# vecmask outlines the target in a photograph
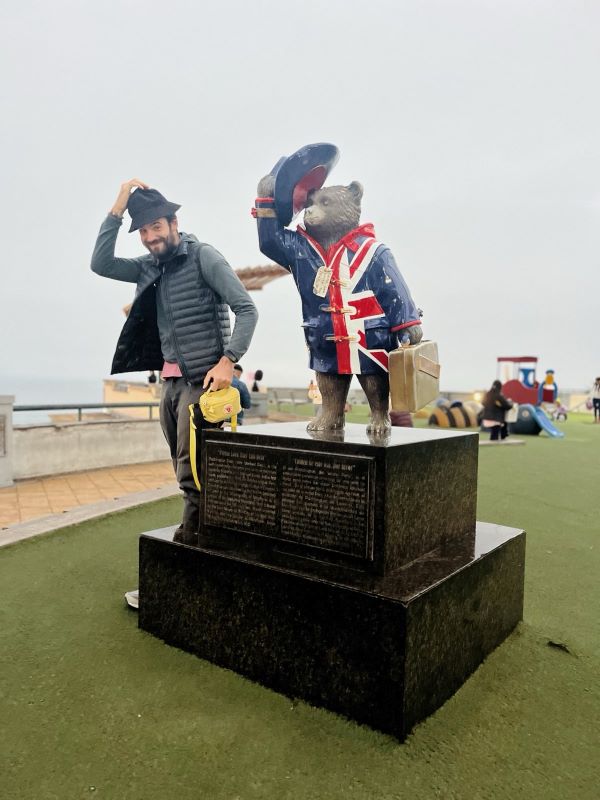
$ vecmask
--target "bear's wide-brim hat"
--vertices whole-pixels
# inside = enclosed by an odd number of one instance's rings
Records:
[[[144,189],[138,188],[132,192],[128,200],[127,208],[132,220],[129,232],[132,232],[162,217],[169,217],[176,213],[181,207],[181,205],[170,202],[159,192],[154,189]]]
[[[339,159],[339,150],[335,145],[327,143],[315,143],[304,146],[291,155],[279,160],[271,172],[275,179],[274,200],[278,219],[283,225],[287,225],[298,212],[302,210],[305,206],[308,193],[312,190],[321,188],[330,172]]]

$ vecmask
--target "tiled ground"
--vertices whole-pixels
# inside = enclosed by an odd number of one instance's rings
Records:
[[[12,487],[0,489],[0,529],[37,518],[70,510],[77,507],[106,500],[111,500],[129,494],[162,487],[175,482],[171,461],[165,461],[100,469],[36,479],[19,481]]]

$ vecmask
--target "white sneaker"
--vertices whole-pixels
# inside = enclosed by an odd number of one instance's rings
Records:
[[[124,596],[127,603],[129,607],[133,609],[138,610],[139,606],[139,589],[126,592]]]

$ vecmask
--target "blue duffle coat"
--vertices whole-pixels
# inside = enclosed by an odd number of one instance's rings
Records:
[[[301,296],[304,332],[310,355],[310,368],[318,372],[345,374],[374,374],[388,369],[388,353],[397,348],[399,331],[420,323],[420,313],[388,247],[376,240],[373,225],[364,224],[349,232],[326,251],[300,227],[295,231],[285,229],[274,214],[274,204],[272,198],[258,198],[255,209],[268,209],[267,215],[257,214],[259,246],[262,253],[291,272]],[[320,268],[331,270],[325,277],[326,292],[324,296],[315,293],[315,281]]]

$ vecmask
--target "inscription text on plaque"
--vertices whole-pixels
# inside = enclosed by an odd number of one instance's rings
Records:
[[[207,441],[204,486],[205,497],[204,524],[259,535],[372,561],[374,514],[374,482],[375,462],[373,457],[301,450],[284,450],[276,447]]]

